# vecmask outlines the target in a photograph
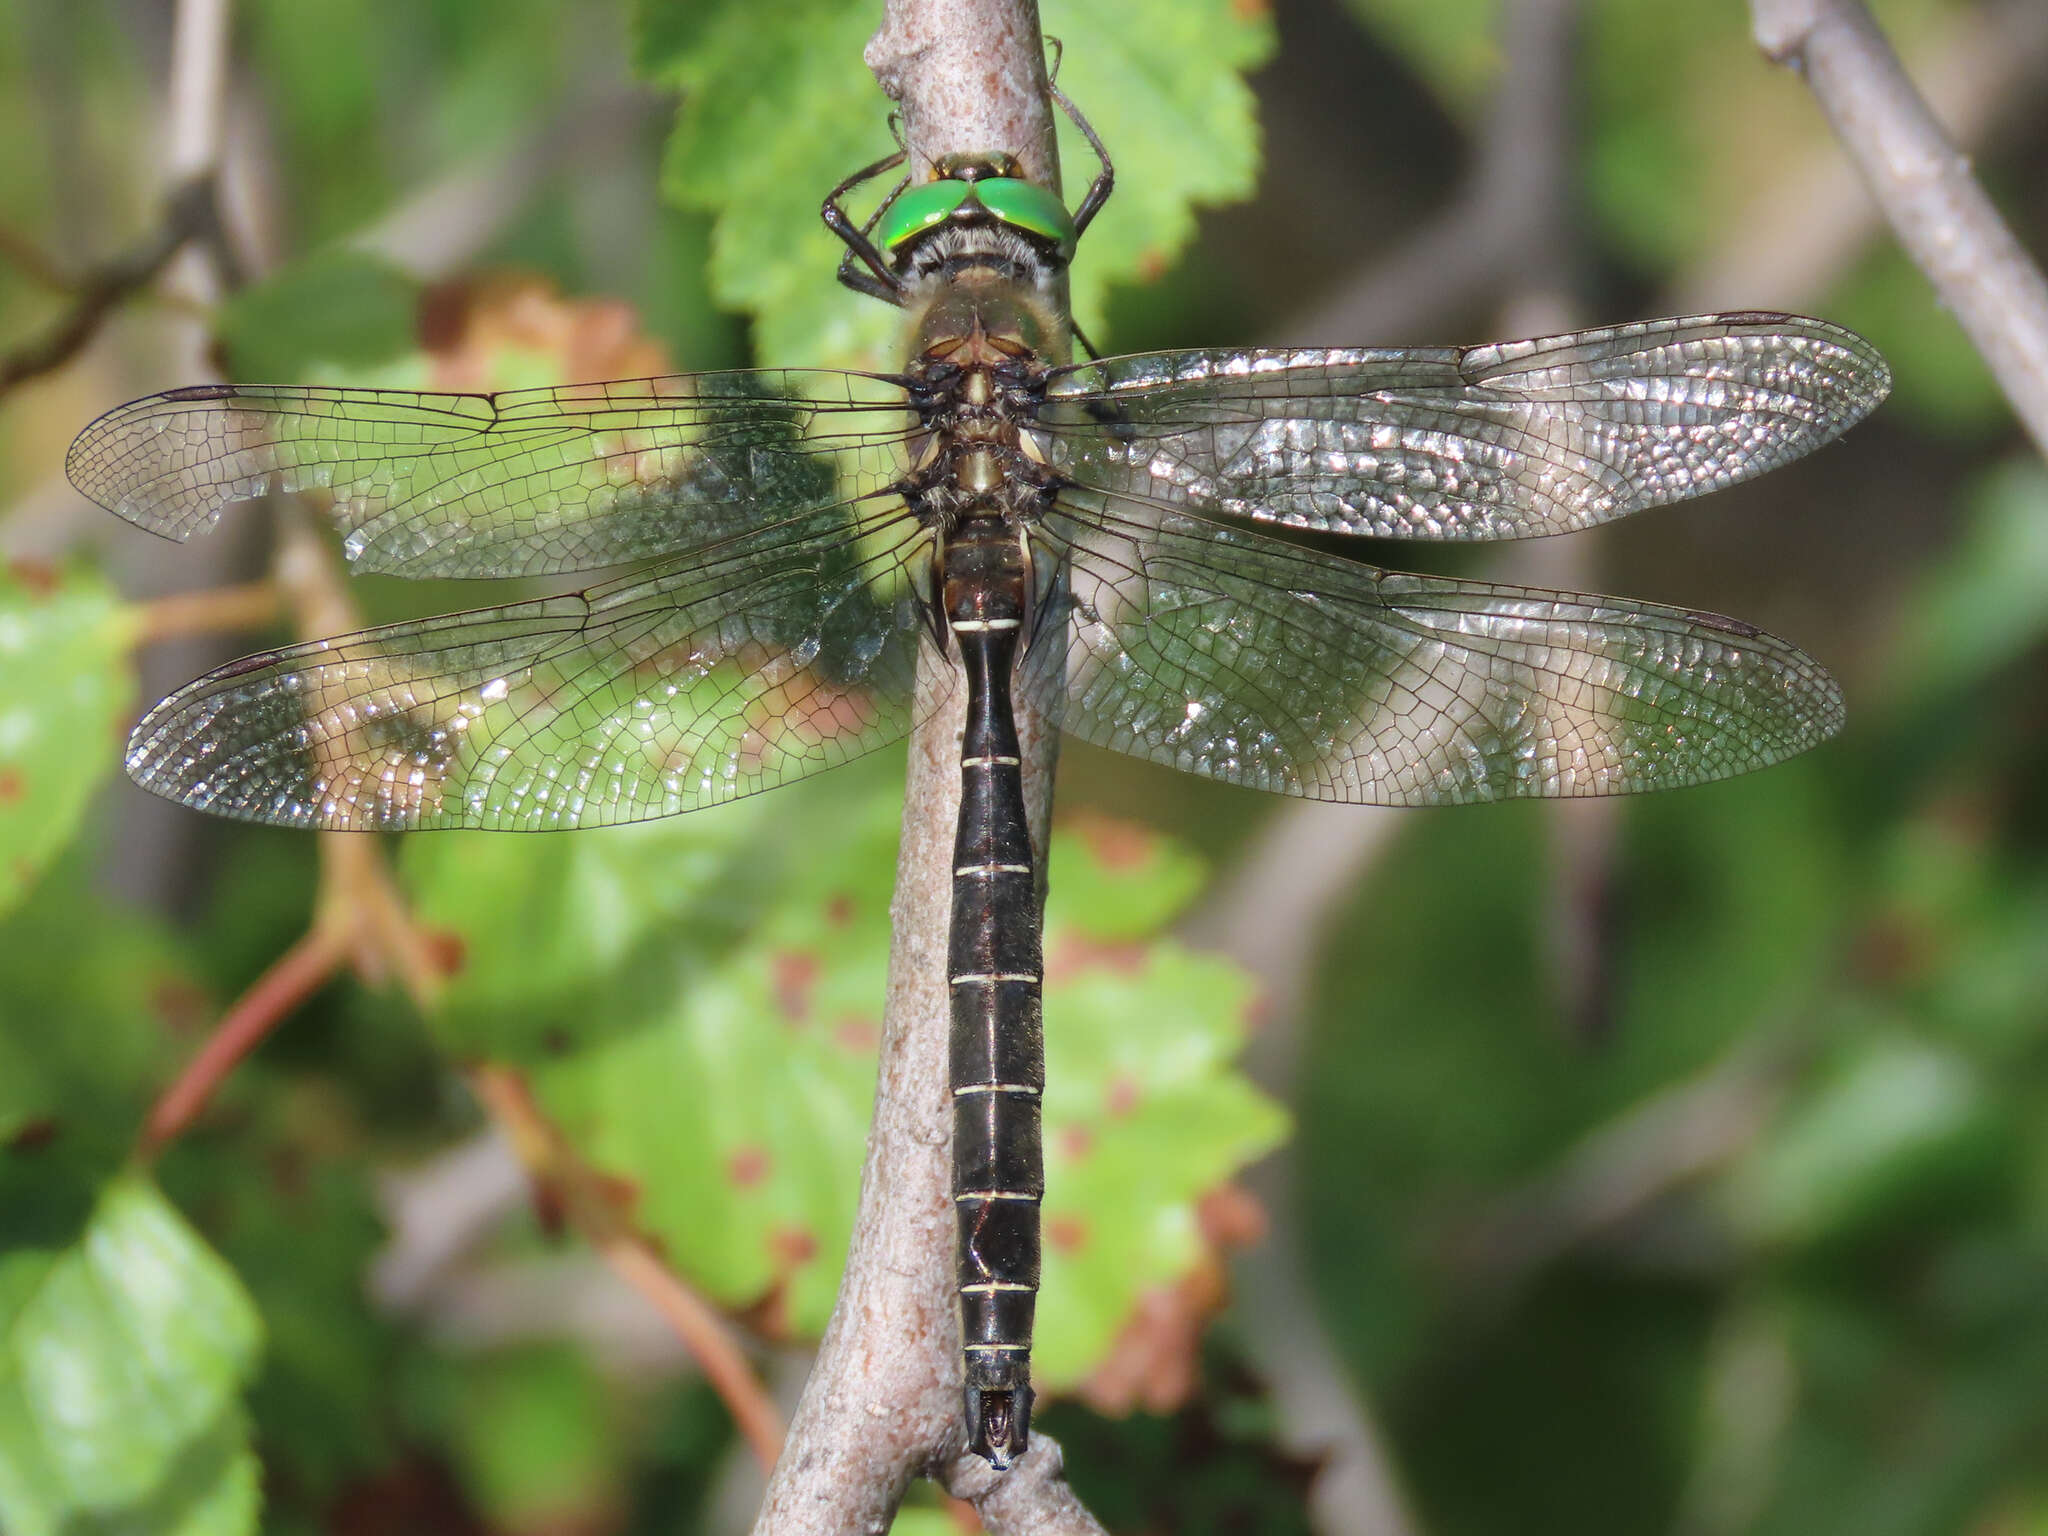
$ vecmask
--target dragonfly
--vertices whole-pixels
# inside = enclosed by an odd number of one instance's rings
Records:
[[[486,394],[212,384],[158,393],[110,411],[75,439],[66,468],[80,492],[136,525],[178,541],[206,532],[232,503],[288,492],[320,503],[353,570],[419,578],[509,579],[626,569],[576,591],[262,651],[201,677],[146,712],[127,745],[126,770],[144,788],[214,815],[291,827],[358,831],[587,828],[700,810],[827,769],[899,741],[918,722],[912,686],[924,648],[945,658],[966,693],[948,972],[956,1269],[967,1448],[1003,1469],[1028,1447],[1042,1172],[1041,867],[1027,828],[1016,717],[1020,704],[1086,742],[1225,783],[1320,800],[1411,806],[1616,794],[1698,784],[1774,764],[1829,738],[1844,718],[1838,685],[1799,648],[1738,620],[1678,607],[1383,569],[1309,545],[1298,534],[1467,542],[1569,533],[1744,481],[1826,444],[1874,408],[1890,385],[1878,352],[1841,326],[1781,313],[1735,313],[1646,321],[1530,340],[1450,348],[1209,348],[1072,360],[1064,275],[1115,177],[1099,140],[1062,97],[1101,162],[1074,211],[1003,152],[951,155],[904,177],[863,224],[844,211],[850,189],[903,163],[901,153],[851,176],[825,200],[825,221],[846,244],[841,281],[904,309],[909,340],[900,371],[738,370]]]

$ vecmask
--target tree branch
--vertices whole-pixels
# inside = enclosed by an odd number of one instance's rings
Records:
[[[1695,255],[1670,279],[1659,312],[1680,315],[1735,308],[1797,309],[1812,303],[1860,258],[1882,226],[1882,214],[1836,143],[1821,139],[1758,184],[1742,208],[1725,222],[1722,240]],[[1930,25],[1918,52],[1908,61],[1932,110],[1964,148],[1985,144],[2034,99],[2048,65],[2048,7],[2035,0],[2008,0],[1984,8],[1945,12]]]
[[[1555,127],[1564,99],[1576,0],[1518,0],[1503,10],[1502,58],[1506,61],[1469,175],[1451,204],[1390,254],[1369,267],[1338,293],[1278,327],[1277,343],[1311,345],[1375,345],[1404,340],[1432,340],[1431,328],[1491,294],[1524,264],[1531,249],[1552,245],[1565,225],[1565,211],[1551,192],[1562,180],[1557,159],[1564,149]]]
[[[66,285],[74,296],[70,309],[45,336],[0,357],[0,396],[31,378],[53,371],[71,359],[97,334],[102,324],[123,301],[155,280],[189,241],[210,235],[216,227],[214,178],[202,175],[181,185],[171,196],[158,228],[132,249]],[[40,277],[48,275],[39,257],[30,270]]]
[[[1983,355],[2038,449],[2048,455],[2048,281],[2022,247],[1918,93],[1861,0],[1751,0],[1755,36],[1768,55],[1800,72],[1907,250]]]
[[[283,607],[284,595],[278,583],[265,577],[245,583],[173,594],[149,600],[141,605],[135,644],[142,646],[192,635],[261,629],[275,622]]]
[[[876,1097],[855,1227],[837,1302],[755,1526],[757,1533],[853,1534],[887,1528],[912,1476],[928,1471],[976,1506],[990,1531],[1099,1531],[1059,1479],[1059,1448],[1040,1434],[1015,1469],[999,1476],[962,1451],[963,1430],[958,1328],[952,1284],[954,1229],[950,1182],[945,971],[964,697],[950,662],[927,647],[921,659],[892,922],[894,935]],[[1002,150],[1017,155],[1027,174],[1058,187],[1056,149],[1035,0],[891,0],[884,23],[867,48],[866,61],[900,108],[913,164],[950,152]],[[1056,733],[1019,705],[1018,721],[1034,838],[1043,852]]]

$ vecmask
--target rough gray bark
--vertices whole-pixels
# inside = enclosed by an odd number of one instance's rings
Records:
[[[818,1536],[885,1531],[913,1475],[928,1473],[974,1505],[993,1532],[1100,1532],[1059,1478],[1059,1448],[1041,1435],[1013,1470],[1001,1475],[964,1453],[959,1348],[952,1279],[954,1235],[948,1149],[946,956],[964,697],[951,664],[927,651],[921,660],[892,923],[894,936],[876,1097],[854,1235],[835,1308],[754,1529],[758,1536],[787,1532]],[[1017,156],[1028,175],[1058,187],[1056,149],[1035,0],[892,0],[865,59],[899,108],[914,166],[947,152],[1001,149]],[[1018,719],[1035,842],[1043,854],[1055,733],[1019,706]]]

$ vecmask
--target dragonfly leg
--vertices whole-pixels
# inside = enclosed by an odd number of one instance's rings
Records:
[[[894,189],[865,224],[857,225],[842,206],[841,199],[855,187],[904,163],[905,154],[901,149],[848,176],[825,197],[820,214],[827,227],[849,247],[837,273],[840,281],[856,291],[900,305],[905,299],[904,285],[870,237],[868,232],[902,189],[902,184]]]
[[[1105,147],[1087,119],[1057,85],[1055,79],[1063,53],[1063,46],[1058,39],[1048,37],[1047,41],[1056,51],[1047,82],[1048,92],[1083,136],[1098,159],[1100,170],[1073,216],[1076,240],[1084,232],[1094,217],[1106,203],[1114,188],[1114,166]],[[1095,349],[1084,342],[1091,354],[1095,355]]]

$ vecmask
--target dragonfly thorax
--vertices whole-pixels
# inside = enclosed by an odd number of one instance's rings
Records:
[[[1035,520],[1057,488],[1043,436],[1036,428],[1048,367],[1042,351],[1045,312],[1006,283],[948,286],[935,297],[923,316],[920,345],[907,371],[911,404],[923,428],[903,488],[907,500],[926,525],[948,531],[966,517]]]

